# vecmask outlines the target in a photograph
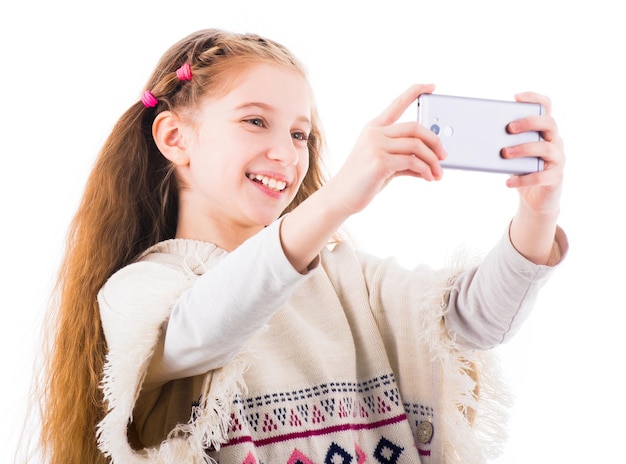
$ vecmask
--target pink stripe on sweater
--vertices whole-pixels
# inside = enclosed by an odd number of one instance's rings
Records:
[[[269,445],[290,440],[330,434],[350,430],[355,430],[374,429],[406,420],[406,414],[402,414],[395,417],[372,423],[362,424],[343,424],[320,429],[297,432],[286,434],[259,440],[255,440],[250,436],[243,436],[232,439],[227,443],[222,446],[232,446],[246,442],[252,442],[257,447]],[[420,454],[423,452],[420,449]]]

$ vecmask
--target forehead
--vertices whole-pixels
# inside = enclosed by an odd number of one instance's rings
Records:
[[[208,98],[216,102],[220,101],[224,104],[231,107],[238,107],[243,104],[256,103],[262,103],[280,110],[302,113],[310,118],[312,107],[312,94],[310,86],[305,77],[298,71],[283,66],[270,64],[254,64],[235,71],[228,77],[229,81],[228,90],[223,95],[216,98]]]

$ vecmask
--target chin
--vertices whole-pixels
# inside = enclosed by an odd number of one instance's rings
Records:
[[[263,228],[267,227],[268,226],[277,220],[280,216],[281,215],[272,214],[256,215],[252,218],[254,223],[258,224]]]

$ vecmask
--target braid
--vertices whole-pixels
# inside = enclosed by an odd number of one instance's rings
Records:
[[[204,30],[188,36],[171,49],[175,51],[163,56],[146,87],[158,101],[154,111],[154,116],[162,111],[178,108],[192,108],[202,96],[212,91],[217,94],[229,90],[228,80],[220,79],[225,72],[233,70],[239,65],[268,62],[288,67],[304,75],[301,65],[283,45],[254,34],[232,34],[217,30]],[[181,81],[175,72],[186,63],[189,65],[194,78],[190,81]]]

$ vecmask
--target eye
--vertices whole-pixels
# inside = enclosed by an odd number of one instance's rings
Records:
[[[308,139],[308,134],[307,134],[304,132],[297,131],[297,132],[292,133],[292,137],[297,140],[302,141],[307,141]]]
[[[266,127],[266,125],[263,119],[259,118],[250,118],[243,121],[259,127]]]

